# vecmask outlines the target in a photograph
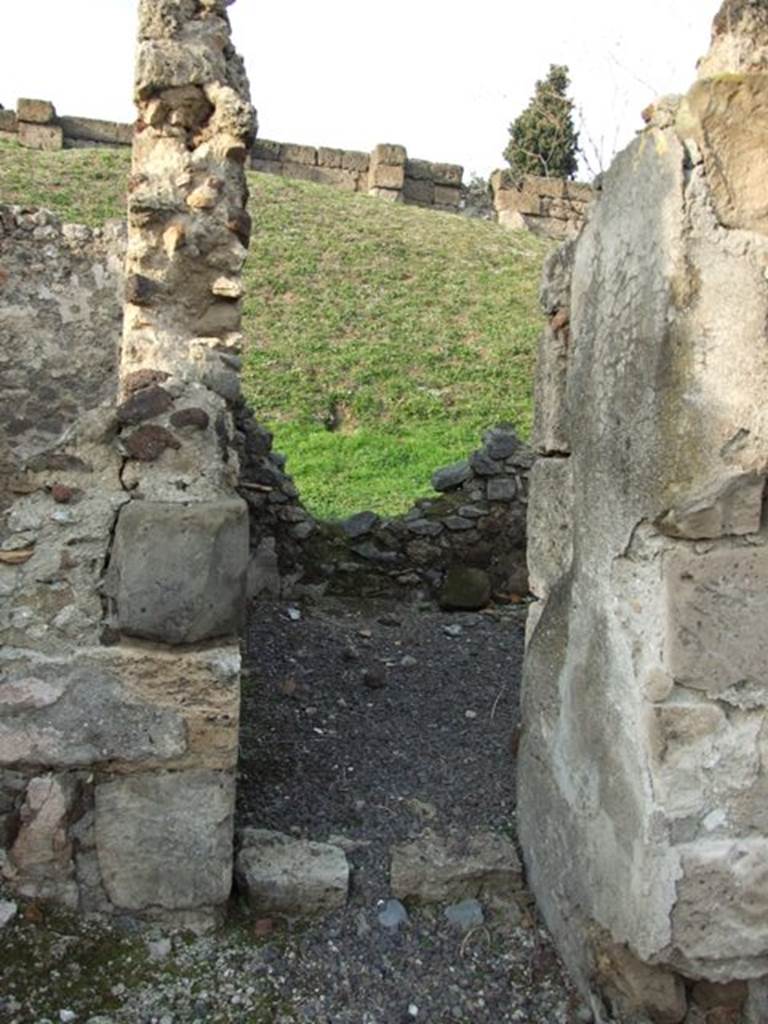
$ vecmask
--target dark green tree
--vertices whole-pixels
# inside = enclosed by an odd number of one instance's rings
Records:
[[[573,122],[573,103],[566,94],[570,85],[568,66],[551,64],[546,80],[536,82],[534,95],[526,108],[509,126],[510,140],[503,154],[515,177],[529,174],[547,177],[573,178],[577,170],[578,135]]]

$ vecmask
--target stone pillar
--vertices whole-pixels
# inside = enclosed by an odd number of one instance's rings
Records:
[[[197,745],[172,772],[114,780],[97,792],[96,811],[115,838],[122,832],[121,817],[141,821],[130,856],[123,856],[113,875],[113,902],[133,908],[166,900],[169,908],[222,904],[229,892],[239,701],[239,632],[244,611],[248,540],[247,507],[236,491],[240,471],[235,446],[235,414],[240,404],[239,371],[242,272],[249,236],[245,164],[255,126],[243,64],[232,47],[225,0],[143,0],[140,7],[135,96],[138,111],[129,194],[125,316],[120,374],[123,399],[117,410],[125,461],[121,479],[131,498],[118,517],[106,581],[111,625],[132,661],[139,642],[152,643],[140,685],[149,691],[159,687],[206,707],[189,739]],[[191,846],[177,851],[182,862],[195,862],[187,879],[170,850],[181,838]],[[226,680],[198,672],[201,660],[218,666]],[[144,847],[147,833],[153,835],[152,857]]]
[[[232,48],[225,0],[141,0],[136,90],[138,113],[129,200],[123,336],[115,385],[118,400],[85,412],[55,441],[29,457],[14,440],[9,447],[7,493],[0,494],[0,585],[12,611],[0,617],[0,831],[2,872],[21,895],[62,901],[75,909],[121,913],[195,927],[208,926],[228,899],[232,879],[234,794],[239,708],[240,632],[248,554],[248,509],[235,490],[239,479],[238,438],[241,274],[249,236],[244,165],[255,122],[242,63]],[[60,302],[63,331],[46,345],[66,343],[73,313],[49,282],[35,300],[45,306],[37,336],[52,322],[51,295]],[[104,282],[86,231],[63,229],[65,241],[91,261],[73,280]],[[79,337],[75,353],[87,373],[109,338],[89,338],[90,360]],[[53,244],[58,228],[38,220],[30,225],[30,243]],[[90,303],[86,287],[78,309]]]
[[[768,605],[768,531],[764,511],[768,442],[768,192],[764,148],[768,123],[768,11],[763,3],[733,1],[717,17],[713,53],[738,55],[733,65],[702,63],[702,77],[684,99],[665,99],[651,113],[649,127],[613,162],[581,237],[549,260],[541,298],[551,323],[542,341],[537,374],[535,446],[541,457],[533,470],[529,523],[531,581],[538,598],[528,628],[519,768],[519,827],[530,883],[569,968],[592,1001],[596,1020],[658,1022],[765,1021],[768,1003],[768,812],[768,651],[763,637]]]

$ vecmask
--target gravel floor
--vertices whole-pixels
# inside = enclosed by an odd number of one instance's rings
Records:
[[[514,837],[514,758],[524,609],[509,607],[490,614],[454,614],[385,605],[357,608],[337,602],[308,607],[283,603],[257,604],[251,617],[243,704],[238,825],[257,825],[313,839],[344,838],[353,874],[348,907],[322,920],[300,924],[250,919],[235,910],[223,931],[201,938],[166,934],[156,928],[142,934],[75,920],[29,905],[0,933],[0,1021],[16,1024],[77,1021],[100,1024],[185,1024],[192,1021],[292,1024],[419,1024],[575,1024],[592,1020],[567,984],[548,936],[526,898],[504,911],[485,908],[485,924],[463,933],[445,921],[442,907],[409,907],[408,922],[395,932],[379,923],[380,901],[388,898],[389,848],[427,829],[493,830]]]

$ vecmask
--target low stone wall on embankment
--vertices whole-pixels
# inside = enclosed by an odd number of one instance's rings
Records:
[[[436,471],[431,478],[438,495],[418,500],[410,511],[401,516],[385,517],[366,510],[339,522],[318,522],[301,506],[294,483],[285,473],[283,457],[270,451],[270,434],[252,423],[245,428],[247,436],[241,492],[251,509],[251,561],[249,571],[249,593],[252,598],[264,593],[286,596],[334,594],[343,596],[435,598],[445,608],[479,609],[492,599],[518,600],[528,593],[525,553],[528,480],[534,455],[509,426],[494,427],[484,433],[483,445],[464,460]]]
[[[590,185],[561,179],[534,176],[512,177],[508,170],[495,170],[491,176],[490,183],[498,224],[511,230],[529,230],[537,235],[563,241],[577,236],[585,221],[587,207],[594,197],[594,188]]]

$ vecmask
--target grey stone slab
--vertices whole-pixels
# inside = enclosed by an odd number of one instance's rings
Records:
[[[104,885],[110,899],[116,907],[136,912],[158,907],[170,910],[178,910],[217,906],[227,900],[231,886],[233,846],[234,779],[230,774],[216,772],[189,771],[170,774],[152,774],[128,776],[97,785],[95,791],[95,827],[96,847]]]
[[[41,764],[62,769],[120,761],[134,763],[150,760],[166,760],[184,753],[188,745],[183,718],[176,711],[142,704],[126,692],[116,675],[101,667],[75,663],[41,663],[16,673],[8,673],[0,683],[0,764],[15,766]]]
[[[349,867],[343,849],[329,844],[295,839],[277,832],[261,829],[245,829],[241,836],[241,847],[236,864],[236,876],[240,890],[250,908],[257,914],[280,914],[290,916],[311,915],[330,912],[343,906],[346,902],[349,883]]]
[[[186,504],[134,501],[124,507],[119,516],[107,583],[108,591],[114,603],[118,627],[122,633],[172,644],[192,643],[239,632],[244,607],[248,556],[248,515],[246,503],[239,499]]]
[[[503,836],[493,833],[476,833],[468,834],[453,832],[443,836],[429,830],[414,841],[393,846],[391,853],[390,879],[393,895],[402,900],[412,898],[426,903],[477,898],[481,896],[510,895],[522,887],[522,868],[513,844]]]

